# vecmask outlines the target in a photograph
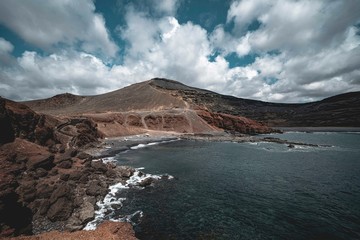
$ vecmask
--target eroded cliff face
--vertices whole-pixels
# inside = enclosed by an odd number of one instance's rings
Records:
[[[116,166],[108,165],[98,162],[93,163],[90,156],[81,152],[81,148],[96,141],[100,136],[95,123],[87,119],[73,119],[61,120],[41,114],[36,113],[24,105],[0,98],[0,130],[1,134],[0,149],[0,236],[12,236],[22,234],[29,234],[51,229],[61,229],[76,230],[82,228],[92,217],[94,203],[106,195],[109,184],[120,181],[123,177],[116,170]]]
[[[253,120],[243,117],[220,113],[213,113],[206,110],[198,110],[197,113],[200,117],[204,119],[207,123],[220,129],[223,129],[230,132],[235,133],[241,133],[253,135],[254,134],[265,134],[274,132],[274,130],[268,127]]]

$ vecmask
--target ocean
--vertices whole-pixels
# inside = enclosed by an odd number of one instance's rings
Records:
[[[295,141],[327,145],[329,147],[299,147],[291,148],[283,144],[259,142],[253,143],[177,141],[149,146],[142,146],[120,154],[115,157],[119,165],[127,165],[143,169],[144,172],[158,175],[168,174],[174,177],[173,179],[161,180],[146,188],[129,188],[120,190],[117,194],[122,200],[122,206],[113,213],[119,216],[127,216],[127,220],[133,222],[138,239],[360,239],[360,133],[337,133],[333,132],[313,133],[290,132],[282,134],[275,134],[270,136]]]

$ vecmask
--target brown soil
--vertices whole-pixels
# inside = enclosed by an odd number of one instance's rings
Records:
[[[2,239],[15,240],[50,240],[48,239],[57,240],[97,240],[101,239],[112,240],[133,240],[137,239],[130,223],[114,222],[105,222],[100,224],[96,230],[92,231],[63,232],[55,231],[48,232],[36,235],[37,236],[21,236],[13,238],[4,238]]]

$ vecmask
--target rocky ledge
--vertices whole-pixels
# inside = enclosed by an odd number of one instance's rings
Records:
[[[88,119],[60,119],[36,113],[24,105],[0,98],[0,234],[1,238],[35,234],[54,230],[63,231],[73,231],[82,229],[87,223],[93,219],[96,209],[96,202],[103,199],[109,190],[109,186],[121,182],[125,182],[131,177],[135,170],[129,167],[120,167],[110,163],[104,163],[83,152],[83,150],[96,143],[101,135],[97,130],[96,124]],[[127,224],[110,226],[109,231],[114,234],[119,227]],[[131,239],[134,235],[132,234],[123,239]],[[75,237],[71,238],[69,234],[69,239],[83,239]],[[125,227],[131,229],[131,225]],[[71,236],[81,236],[75,234]]]
[[[6,160],[1,162],[0,203],[1,236],[8,236],[39,233],[50,230],[73,231],[82,229],[86,224],[94,218],[95,204],[107,194],[109,186],[120,182],[124,182],[132,176],[134,169],[127,167],[122,167],[109,163],[104,163],[100,160],[93,160],[91,156],[74,149],[68,149],[62,154],[49,154],[45,148],[22,139],[17,139],[13,142],[0,147],[0,157]]]

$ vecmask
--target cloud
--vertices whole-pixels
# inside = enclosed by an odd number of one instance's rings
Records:
[[[210,62],[208,58],[212,52],[208,38],[207,31],[201,27],[190,22],[180,25],[175,17],[165,17],[158,19],[152,19],[142,12],[128,11],[126,18],[127,26],[121,30],[121,35],[124,40],[128,42],[129,46],[126,51],[126,56],[124,62],[126,66],[130,67],[141,66],[147,71],[152,73],[154,77],[158,76],[176,79],[195,86],[205,86],[210,87],[214,84],[222,84],[222,76],[227,68],[227,63],[223,58],[219,57],[214,62]],[[138,33],[139,29],[144,29],[140,37]]]
[[[14,48],[13,44],[1,37],[0,38],[0,63],[6,64],[6,65],[10,64],[13,59],[11,55],[11,51],[12,52]]]
[[[106,86],[105,82],[111,82],[111,78],[108,78],[109,70],[107,66],[99,59],[89,54],[83,53],[75,53],[53,54],[44,57],[34,52],[25,51],[22,56],[18,58],[16,67],[4,69],[0,74],[2,88],[0,84],[0,91],[3,96],[20,100],[33,99],[53,96],[60,93],[69,92],[76,94],[92,94],[99,93],[104,86]],[[6,89],[11,91],[5,91]]]
[[[118,26],[116,32],[125,44],[121,64],[109,64],[92,50],[93,43],[88,40],[89,46],[83,43],[80,50],[66,48],[62,51],[46,54],[26,51],[21,57],[17,58],[12,67],[3,67],[0,73],[0,94],[16,100],[47,97],[64,92],[86,95],[103,93],[155,77],[163,77],[177,80],[189,85],[240,97],[279,102],[302,102],[316,100],[343,92],[360,90],[360,42],[359,27],[354,26],[360,20],[355,11],[360,7],[360,2],[351,0],[347,1],[332,1],[286,0],[282,1],[244,0],[233,2],[229,8],[227,22],[219,24],[211,33],[201,26],[191,22],[181,23],[172,14],[177,11],[179,1],[173,1],[164,7],[164,11],[157,5],[151,6],[161,13],[155,17],[148,12],[149,8],[138,8],[134,5],[127,7],[124,18],[126,24]],[[226,56],[235,53],[241,58],[251,54],[256,56],[254,62],[242,67],[230,67]],[[98,29],[91,38],[103,30],[103,36],[110,39],[102,21],[97,26],[93,21],[91,28]],[[0,49],[9,55],[13,45],[4,39],[0,39]],[[94,19],[95,15],[92,2],[88,2],[91,10],[86,10],[89,14],[88,19]],[[71,34],[72,40],[60,40],[71,44],[77,38],[76,34]],[[254,21],[260,23],[258,28],[248,29]],[[234,29],[228,30],[233,22]]]
[[[251,51],[268,51],[281,49],[283,51],[300,53],[306,51],[316,51],[323,48],[330,47],[335,47],[345,39],[349,27],[360,21],[360,2],[356,0],[343,1],[339,0],[327,1],[317,1],[303,0],[299,1],[291,0],[274,1],[262,0],[243,0],[233,2],[228,12],[228,22],[234,22],[235,27],[233,31],[236,37],[240,33],[246,32],[249,25],[255,21],[260,22],[260,27],[254,31],[248,32],[248,41],[251,46]]]
[[[161,14],[172,16],[174,16],[180,4],[180,1],[178,0],[152,0],[152,3],[156,11],[157,11]]]
[[[32,44],[47,51],[56,49],[59,46],[63,46],[79,47],[83,50],[92,53],[102,54],[106,56],[114,57],[119,49],[111,39],[109,34],[106,28],[104,19],[101,14],[95,13],[95,7],[92,1],[88,0],[70,1],[47,1],[35,0],[33,1],[19,0],[17,1],[0,1],[0,23],[6,26],[27,42]]]
[[[4,54],[8,54],[13,51],[14,47],[11,43],[3,38],[0,37],[0,53]]]

